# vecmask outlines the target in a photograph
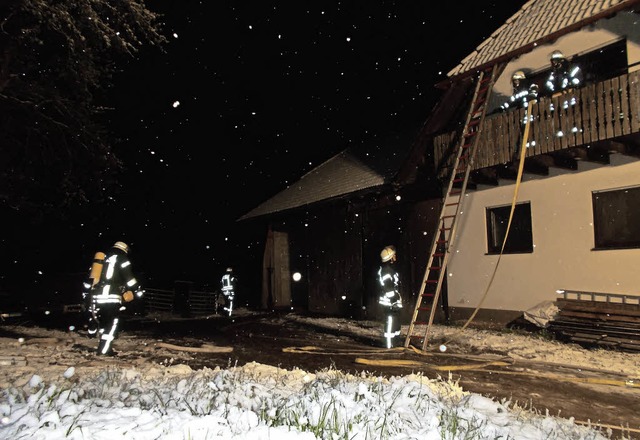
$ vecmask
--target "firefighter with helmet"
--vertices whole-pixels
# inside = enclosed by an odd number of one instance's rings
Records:
[[[379,304],[384,307],[384,326],[383,335],[386,348],[393,348],[399,338],[401,329],[399,317],[399,312],[402,307],[402,300],[400,292],[400,279],[395,264],[397,257],[395,246],[390,245],[383,248],[380,255],[382,263],[378,271],[378,279],[380,286],[380,291]]]
[[[525,86],[523,81],[526,77],[523,71],[518,71],[514,72],[511,79],[512,87],[512,94],[507,101],[506,101],[500,106],[501,110],[505,111],[512,108],[517,108],[522,106],[523,101],[526,102],[526,97],[528,93]]]
[[[87,280],[83,286],[83,298],[89,314],[88,332],[90,336],[97,335],[99,339],[97,351],[98,355],[114,355],[113,343],[119,332],[120,320],[120,315],[126,308],[126,304],[142,298],[144,292],[133,274],[131,263],[128,256],[130,250],[128,244],[117,240],[108,252],[104,253],[100,252],[96,253]]]
[[[526,76],[522,70],[519,70],[513,73],[511,80],[512,84],[512,94],[510,98],[501,105],[500,109],[504,111],[515,108],[527,108],[529,101],[535,101],[538,97],[538,88],[537,84],[533,83],[529,87],[525,84]]]
[[[227,267],[225,274],[222,276],[221,283],[221,291],[225,298],[226,302],[226,307],[222,308],[228,313],[228,316],[231,316],[233,310],[233,306],[237,281],[237,280],[233,273],[233,269],[231,267]]]
[[[550,97],[556,93],[580,86],[582,82],[582,72],[579,66],[570,64],[561,50],[554,50],[550,56],[551,70],[545,83],[545,91]]]

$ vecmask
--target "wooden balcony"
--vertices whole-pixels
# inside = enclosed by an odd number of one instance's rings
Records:
[[[640,70],[627,74],[595,83],[552,97],[542,97],[533,105],[529,141],[526,154],[525,169],[529,172],[547,174],[549,166],[577,169],[577,160],[586,160],[608,164],[609,154],[619,152],[640,157]],[[472,179],[482,183],[490,183],[496,179],[513,176],[522,142],[526,109],[516,109],[508,112],[487,115],[481,128],[472,169]],[[451,132],[434,137],[434,158],[439,177],[444,178],[449,175],[460,133]]]

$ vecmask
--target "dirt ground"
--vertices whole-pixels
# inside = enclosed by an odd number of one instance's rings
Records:
[[[640,389],[625,387],[623,378],[609,372],[584,369],[578,370],[548,363],[515,361],[504,354],[493,352],[466,353],[449,350],[444,353],[424,353],[402,348],[385,350],[378,339],[341,330],[322,328],[292,320],[281,314],[258,314],[231,318],[167,320],[129,319],[114,346],[119,353],[107,362],[124,365],[145,362],[167,365],[179,363],[188,364],[192,369],[225,367],[255,362],[291,369],[297,368],[311,372],[331,368],[354,374],[361,372],[385,376],[404,375],[418,372],[430,378],[443,377],[457,381],[465,390],[498,399],[505,399],[537,412],[573,419],[579,423],[596,423],[613,429],[613,438],[640,440]],[[66,344],[66,350],[82,357],[84,363],[100,365],[103,360],[94,354],[95,340],[76,334]],[[11,326],[0,325],[0,337],[10,340],[26,336]],[[78,362],[71,357],[57,363]],[[225,348],[208,351],[207,347]]]

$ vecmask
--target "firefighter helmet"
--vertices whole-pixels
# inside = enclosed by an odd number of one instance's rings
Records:
[[[227,267],[226,272],[232,273],[231,272],[234,270],[230,267]]]
[[[387,246],[382,250],[380,255],[382,262],[386,262],[391,260],[396,254],[396,251],[394,246],[388,245],[390,246]]]
[[[113,247],[116,248],[117,248],[127,253],[129,252],[129,246],[125,243],[121,241],[118,241],[114,243]]]
[[[514,72],[512,76],[512,80],[524,80],[526,77],[525,73],[523,71],[519,70],[515,72]]]
[[[565,58],[564,54],[559,50],[554,50],[551,54],[550,58],[552,61],[555,60],[564,60]]]

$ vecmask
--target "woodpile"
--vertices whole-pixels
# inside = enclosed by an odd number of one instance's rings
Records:
[[[586,347],[598,347],[633,352],[640,352],[640,304],[624,300],[620,302],[600,301],[593,299],[569,299],[566,294],[564,298],[556,300],[556,305],[560,311],[550,323],[548,329],[556,334],[558,339],[571,341]]]

